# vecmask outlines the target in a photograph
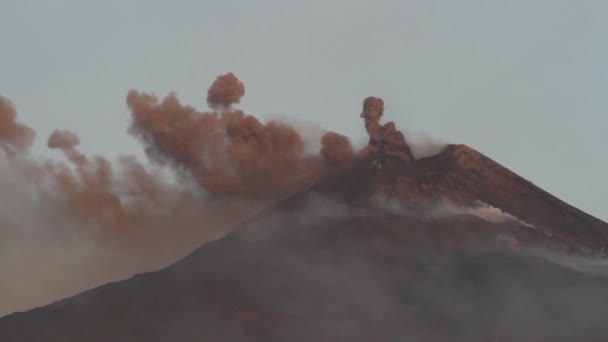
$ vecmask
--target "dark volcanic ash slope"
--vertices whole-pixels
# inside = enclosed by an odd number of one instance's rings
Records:
[[[0,341],[468,341],[606,341],[608,330],[604,322],[608,314],[608,279],[603,274],[601,258],[582,257],[580,252],[601,254],[608,241],[608,225],[564,203],[472,149],[461,145],[448,145],[441,154],[415,161],[395,125],[377,123],[383,111],[377,99],[366,101],[365,117],[371,145],[363,151],[363,156],[278,201],[239,226],[223,238],[204,245],[188,257],[162,271],[138,275],[126,281],[109,284],[45,307],[0,318]]]
[[[560,247],[602,249],[607,225],[555,199],[466,146],[450,146],[440,155],[412,162],[381,154],[362,159],[280,202],[235,229],[229,236],[205,245],[185,259],[164,270],[137,276],[127,281],[106,285],[52,305],[0,319],[0,341],[230,341],[241,340],[274,341],[393,341],[397,340],[478,341],[602,341],[608,334],[603,322],[608,310],[605,303],[608,281],[601,275],[587,274],[523,252],[529,246],[547,245],[547,253],[560,253]],[[489,222],[473,215],[435,214],[441,196],[462,207],[479,201],[502,208],[522,221]],[[401,208],[393,203],[407,203]]]

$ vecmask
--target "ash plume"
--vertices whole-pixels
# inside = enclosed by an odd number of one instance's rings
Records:
[[[355,154],[353,148],[348,138],[340,134],[333,132],[327,132],[321,139],[322,146],[321,153],[323,157],[326,162],[331,163],[339,164],[347,162],[355,158]]]
[[[412,161],[414,158],[408,146],[402,133],[396,129],[395,124],[391,122],[380,124],[380,119],[383,115],[384,109],[384,103],[382,99],[373,96],[365,99],[363,103],[363,110],[360,117],[364,119],[366,130],[369,136],[369,143],[361,152],[363,155],[384,154],[396,156],[407,161]]]
[[[35,137],[34,130],[19,121],[14,105],[7,99],[0,97],[0,145],[5,153],[0,159],[7,184],[0,184],[11,188],[0,195],[3,204],[14,203],[15,209],[0,219],[0,234],[4,245],[20,246],[21,253],[1,255],[0,270],[5,270],[0,291],[23,294],[0,300],[0,315],[41,304],[95,285],[159,267],[179,258],[204,242],[217,237],[276,198],[296,190],[321,174],[357,158],[347,137],[327,131],[312,154],[299,132],[290,125],[276,121],[264,122],[233,107],[246,92],[243,84],[232,72],[218,77],[208,89],[206,101],[210,109],[201,111],[181,103],[174,93],[160,99],[154,95],[133,90],[129,91],[126,98],[131,120],[129,132],[142,143],[149,161],[141,161],[133,156],[122,156],[115,160],[85,153],[78,148],[82,139],[74,132],[58,129],[48,136],[47,147],[62,152],[65,161],[30,156],[29,148]],[[38,269],[37,260],[47,260],[46,269],[62,270],[57,272],[39,272],[29,278],[27,291],[21,291],[19,268]],[[65,249],[76,250],[75,246],[87,244],[87,255],[71,253],[68,261],[55,257]],[[57,242],[57,248],[34,249],[39,239],[51,239]],[[69,284],[58,278],[66,274],[74,274]],[[11,267],[12,263],[20,263],[20,268]],[[21,252],[32,256],[26,259]]]
[[[75,148],[80,142],[79,137],[74,133],[70,131],[64,130],[55,130],[49,137],[47,142],[47,146],[52,149],[71,150]]]
[[[245,93],[245,88],[243,83],[232,73],[228,73],[224,75],[218,76],[208,90],[207,95],[207,102],[210,108],[216,108],[229,107],[233,104],[239,103],[241,98]]]
[[[333,132],[327,132],[321,139],[322,149],[316,154],[305,153],[304,141],[294,127],[275,121],[263,123],[253,116],[231,107],[245,94],[245,86],[233,73],[218,76],[208,90],[207,102],[211,110],[199,111],[190,106],[182,105],[174,93],[161,100],[153,95],[132,90],[128,93],[126,102],[131,112],[130,133],[141,141],[152,164],[169,169],[178,184],[196,183],[197,187],[189,191],[218,201],[257,201],[261,203],[294,190],[330,168],[351,161],[355,156],[348,138]],[[80,137],[71,131],[56,129],[48,138],[46,146],[63,152],[68,162],[32,159],[27,149],[35,137],[34,130],[19,122],[13,105],[6,99],[0,97],[0,141],[7,155],[20,157],[9,162],[12,167],[32,178],[34,184],[39,184],[41,196],[46,196],[46,192],[58,193],[62,204],[73,211],[73,215],[107,228],[122,230],[135,226],[145,218],[144,208],[153,207],[175,189],[135,158],[127,156],[113,162],[101,156],[89,156],[79,151]]]
[[[16,121],[17,117],[17,113],[13,104],[7,99],[1,96],[0,97],[0,145],[7,154],[11,154],[26,151],[33,142],[35,135],[34,131],[28,126]]]
[[[335,132],[309,131],[279,120],[261,121],[254,116],[234,107],[245,96],[245,86],[233,73],[218,76],[207,90],[206,109],[201,110],[182,103],[174,93],[162,97],[135,90],[128,91],[126,102],[130,115],[129,133],[142,144],[148,160],[142,161],[133,156],[122,156],[115,160],[85,153],[78,145],[88,137],[67,130],[55,129],[47,139],[47,148],[61,151],[65,160],[36,158],[28,151],[35,138],[35,131],[19,121],[15,107],[6,99],[0,97],[0,145],[5,152],[5,159],[0,153],[0,187],[10,189],[0,193],[0,200],[9,210],[0,219],[0,272],[5,280],[0,283],[0,293],[17,293],[9,298],[0,298],[0,315],[42,304],[106,282],[125,278],[136,272],[158,269],[182,257],[204,242],[218,238],[256,212],[294,192],[306,189],[325,173],[349,164],[359,157],[348,137]],[[362,113],[370,139],[362,154],[390,154],[408,160],[414,159],[402,135],[392,123],[380,124],[385,106],[380,98],[365,99]],[[39,270],[25,277],[18,272],[23,269]],[[39,241],[54,241],[40,249]],[[70,275],[70,282],[64,282],[66,275]]]
[[[329,163],[324,163],[319,157],[306,155],[303,139],[293,127],[274,121],[262,123],[253,116],[231,107],[245,92],[244,86],[232,73],[217,78],[209,89],[207,101],[212,110],[200,112],[192,107],[182,105],[174,94],[160,100],[155,96],[131,90],[127,97],[127,103],[131,111],[132,121],[130,132],[143,143],[149,156],[155,161],[172,165],[189,173],[195,178],[200,187],[214,194],[255,198],[269,198],[289,191],[307,179],[323,172],[325,167],[331,164],[347,162],[355,156],[349,152],[350,142],[345,138],[337,138],[336,133],[328,133],[323,138],[323,155],[338,159],[325,159]]]

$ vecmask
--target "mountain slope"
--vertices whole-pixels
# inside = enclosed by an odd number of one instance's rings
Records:
[[[451,145],[438,155],[413,162],[390,154],[377,153],[359,160],[276,202],[223,238],[204,245],[188,257],[159,272],[138,275],[126,281],[109,284],[45,307],[0,318],[0,341],[332,341],[409,340],[436,341],[604,341],[608,336],[608,329],[603,322],[608,310],[603,300],[608,297],[608,279],[600,272],[588,273],[581,265],[602,262],[575,256],[581,252],[601,254],[608,243],[608,225],[564,203],[467,146]]]

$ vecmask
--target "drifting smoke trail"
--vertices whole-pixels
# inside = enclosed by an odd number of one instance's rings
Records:
[[[131,111],[130,133],[142,142],[149,157],[154,163],[169,167],[178,176],[180,183],[189,183],[191,178],[199,185],[198,190],[210,197],[218,195],[216,199],[242,199],[264,201],[293,190],[308,179],[326,171],[333,166],[349,162],[355,155],[347,138],[334,132],[326,133],[321,140],[321,151],[315,155],[306,154],[303,140],[295,129],[285,124],[276,122],[261,123],[255,117],[233,107],[245,93],[244,85],[231,73],[218,77],[207,91],[207,102],[212,111],[200,112],[189,106],[182,105],[173,93],[161,100],[152,95],[131,90],[128,94],[126,102]],[[8,100],[0,98],[0,141],[13,166],[39,180],[51,181],[70,204],[70,208],[83,216],[120,229],[127,228],[142,215],[141,206],[158,204],[167,186],[133,157],[125,157],[114,163],[100,156],[89,157],[78,150],[80,139],[74,132],[56,129],[48,138],[47,147],[62,151],[70,164],[48,160],[39,163],[28,157],[28,148],[33,141],[34,131],[18,121],[15,109]],[[125,196],[131,199],[130,205],[123,204]]]
[[[320,150],[315,154],[307,153],[303,138],[292,126],[274,121],[264,123],[232,106],[240,102],[245,93],[245,86],[233,73],[218,76],[208,90],[206,99],[210,111],[200,111],[181,103],[174,93],[160,99],[154,95],[130,90],[125,101],[131,112],[130,133],[142,143],[149,158],[154,164],[169,168],[177,178],[177,184],[197,184],[186,192],[205,197],[207,202],[222,203],[233,201],[263,203],[295,190],[331,169],[351,162],[356,156],[349,139],[335,132],[327,132],[321,137]],[[31,158],[28,151],[36,133],[29,127],[17,121],[17,111],[8,100],[0,97],[0,142],[11,167],[28,176],[37,187],[38,195],[55,205],[58,212],[68,210],[71,215],[108,231],[126,231],[138,227],[162,210],[169,198],[174,199],[177,190],[133,157],[123,157],[114,163],[100,156],[88,156],[78,150],[80,139],[74,132],[56,129],[48,138],[47,147],[63,151],[68,163],[49,160],[38,161]],[[382,125],[378,122],[383,114],[384,106],[382,99],[371,97],[364,101],[363,117],[370,137],[370,145],[362,152],[394,154],[411,161],[412,156],[403,136],[391,122]]]
[[[47,147],[62,151],[67,161],[43,160],[32,157],[28,151],[35,138],[34,130],[18,121],[16,108],[9,100],[0,97],[0,146],[4,152],[2,181],[12,189],[0,195],[4,204],[14,203],[14,209],[0,217],[0,235],[4,246],[13,246],[0,251],[0,270],[3,274],[0,293],[14,293],[0,302],[0,315],[47,302],[95,285],[166,265],[207,241],[216,237],[270,201],[309,183],[318,175],[349,162],[356,156],[347,137],[331,132],[321,137],[320,150],[312,154],[307,151],[303,139],[293,127],[277,122],[262,123],[253,116],[233,107],[245,95],[245,86],[230,72],[218,77],[208,90],[206,101],[211,110],[201,111],[181,103],[174,93],[160,99],[153,95],[132,90],[127,94],[126,103],[131,113],[130,133],[142,143],[151,163],[142,163],[132,156],[124,156],[113,162],[101,156],[89,156],[77,149],[81,139],[75,132],[56,130],[48,137]],[[46,240],[57,241],[57,248],[28,248]],[[67,250],[69,261],[55,257]],[[85,254],[77,253],[78,245],[87,246]],[[65,274],[70,274],[70,282],[65,281]],[[22,269],[31,270],[26,277]],[[36,272],[42,269],[58,272]]]
[[[232,106],[240,102],[245,93],[245,86],[233,73],[218,76],[208,90],[206,101],[210,110],[202,112],[181,103],[174,93],[160,99],[153,95],[132,90],[128,92],[126,102],[131,112],[130,133],[142,143],[149,158],[154,164],[168,167],[177,178],[177,184],[197,183],[187,193],[197,193],[216,203],[230,201],[266,202],[290,192],[331,169],[348,163],[357,156],[348,138],[335,132],[327,132],[320,138],[320,151],[311,154],[299,133],[291,126],[275,121],[264,123]],[[11,167],[28,176],[38,187],[39,196],[56,205],[58,211],[69,210],[71,215],[107,230],[124,231],[140,226],[155,212],[163,211],[167,198],[175,199],[176,189],[133,157],[123,157],[115,163],[100,156],[88,156],[78,150],[80,139],[74,132],[56,129],[48,138],[47,147],[62,151],[69,163],[48,160],[35,162],[29,155],[28,149],[35,137],[35,132],[29,127],[17,121],[17,111],[7,99],[0,98],[0,145],[5,152]],[[385,107],[381,98],[369,97],[363,103],[362,117],[369,135],[369,144],[361,153],[367,155],[379,153],[397,156],[405,160],[412,160],[413,156],[401,132],[396,129],[394,123],[379,124]]]
[[[13,155],[15,153],[23,152],[27,150],[34,140],[35,134],[31,128],[16,121],[17,115],[14,105],[7,99],[1,96],[0,97],[0,145],[5,152],[9,155]]]
[[[9,100],[0,97],[0,146],[4,152],[1,186],[12,188],[0,195],[0,201],[16,209],[0,217],[0,234],[5,248],[0,251],[0,270],[5,280],[0,283],[0,293],[15,293],[0,302],[0,315],[47,302],[105,282],[163,266],[181,257],[206,241],[216,238],[233,226],[272,201],[310,185],[319,176],[353,161],[357,156],[348,138],[335,132],[325,132],[312,148],[294,127],[278,121],[263,122],[235,107],[245,94],[245,86],[233,73],[218,76],[208,89],[206,99],[209,110],[201,111],[181,103],[174,93],[162,98],[135,90],[129,91],[126,98],[131,120],[129,133],[142,143],[149,161],[144,164],[131,155],[112,161],[100,156],[89,156],[78,149],[81,139],[76,133],[59,129],[52,132],[47,141],[48,148],[62,151],[66,161],[36,159],[28,151],[35,138],[35,131],[17,120],[17,110]],[[402,135],[391,122],[381,125],[379,121],[384,109],[383,100],[372,97],[364,101],[363,117],[370,137],[369,145],[361,152],[365,155],[379,153],[397,156],[405,160],[412,160],[412,155]],[[39,248],[38,241],[56,240],[46,248]],[[67,255],[69,261],[56,259],[58,254]],[[21,269],[34,270],[26,276],[19,273]],[[41,269],[57,272],[35,272]],[[64,281],[69,273],[71,282]]]

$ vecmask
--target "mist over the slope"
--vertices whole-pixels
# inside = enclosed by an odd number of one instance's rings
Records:
[[[213,279],[226,286],[216,294],[234,301],[225,310],[242,310],[236,321],[227,320],[224,312],[213,312],[224,325],[210,330],[228,328],[231,335],[251,339],[252,326],[262,330],[267,322],[273,323],[272,340],[284,341],[301,340],[302,336],[313,336],[320,341],[347,339],[351,341],[418,339],[433,341],[540,341],[600,340],[607,332],[603,319],[608,311],[601,301],[607,293],[604,280],[596,277],[608,277],[605,263],[596,258],[575,258],[539,247],[534,249],[505,249],[500,241],[491,239],[484,244],[465,244],[460,251],[422,246],[417,239],[409,240],[400,234],[432,227],[412,225],[421,222],[420,217],[430,214],[402,210],[408,203],[375,201],[371,207],[357,209],[338,197],[312,192],[291,209],[273,210],[245,224],[224,246],[219,239],[211,249],[204,248],[166,272],[142,275],[137,282],[115,284],[117,299],[114,309],[128,308],[125,318],[140,310],[130,299],[122,306],[120,297],[135,294],[145,286],[147,295],[157,290],[165,296],[160,302],[172,298],[193,311],[189,298],[197,298],[205,305],[208,296],[201,294],[197,284]],[[515,220],[514,216],[482,204],[469,207],[440,204],[429,212],[447,229],[467,229],[467,225],[487,221],[490,228],[497,223]],[[178,319],[168,319],[146,327],[140,334],[153,336],[148,340],[168,341],[177,335],[192,338],[201,328],[200,316],[172,307],[171,311],[154,305],[146,295],[137,296],[156,311],[153,317],[169,317],[176,309]],[[62,265],[54,279],[69,276],[69,267],[78,270],[86,282],[109,269],[116,274],[116,265],[122,261],[115,258],[105,264],[89,261],[90,273],[64,260],[40,264],[37,270],[44,271],[52,263]],[[277,312],[295,314],[277,324],[272,314]],[[87,297],[74,299],[84,308],[100,302],[87,303]],[[179,286],[180,293],[171,293],[172,285],[193,282],[192,286]],[[388,217],[374,210],[393,210],[396,215]],[[494,216],[477,213],[488,208]],[[193,275],[192,270],[211,273]],[[84,250],[72,260],[89,253]],[[97,322],[92,325],[98,328],[105,322]],[[473,220],[453,220],[470,216]],[[114,256],[126,256],[123,250]],[[218,257],[224,258],[218,267]]]
[[[535,228],[534,226],[526,222],[499,208],[494,207],[480,201],[476,201],[475,205],[469,206],[456,205],[447,200],[445,200],[431,210],[430,214],[433,216],[446,217],[452,216],[467,215],[475,216],[491,223],[515,222],[529,228]]]
[[[389,221],[376,220],[373,212],[356,210],[337,198],[312,194],[291,212],[276,211],[240,231],[238,235],[244,255],[252,255],[247,264],[257,265],[254,271],[260,279],[281,279],[291,291],[302,288],[302,298],[296,295],[280,300],[268,297],[268,289],[277,286],[263,280],[250,281],[242,290],[249,302],[263,307],[270,300],[273,311],[298,313],[298,319],[279,325],[271,340],[295,341],[294,331],[303,331],[305,335],[321,341],[345,340],[354,341],[386,340],[465,341],[599,341],[608,334],[604,321],[608,308],[602,300],[607,295],[608,267],[604,259],[589,257],[574,257],[540,246],[505,247],[504,241],[492,238],[482,244],[465,242],[460,251],[422,246],[418,239],[408,240],[399,237],[398,231],[424,231],[424,227],[411,226],[424,214],[401,211]],[[439,204],[433,215],[448,229],[467,229],[467,224],[476,224],[477,217],[487,222],[488,230],[496,223],[516,220],[507,213],[491,210],[492,215],[477,212],[489,208],[482,205],[469,207]],[[385,203],[375,202],[376,209],[386,210]],[[476,219],[454,221],[464,216]],[[239,261],[230,261],[233,266]]]
[[[379,192],[373,197],[372,202],[376,207],[381,208],[395,215],[412,216],[418,216],[423,215],[429,217],[452,217],[469,215],[474,216],[490,223],[498,223],[513,222],[528,228],[535,229],[533,225],[518,218],[510,213],[481,201],[477,201],[473,204],[469,205],[456,204],[447,198],[441,198],[433,200],[425,200],[424,203],[415,203],[415,207],[419,207],[424,204],[424,210],[414,209],[410,206],[411,203],[400,201],[390,198]]]

